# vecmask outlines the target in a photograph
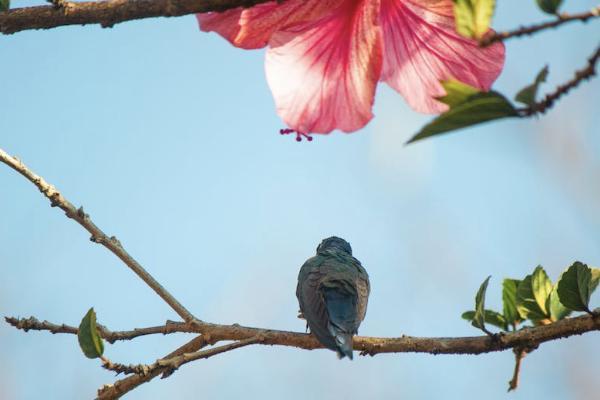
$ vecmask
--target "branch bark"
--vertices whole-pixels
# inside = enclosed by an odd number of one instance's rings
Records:
[[[599,5],[586,12],[571,14],[562,13],[554,20],[530,26],[522,26],[515,30],[500,32],[493,32],[489,35],[485,36],[480,42],[481,47],[485,47],[494,43],[504,41],[510,38],[533,34],[548,29],[555,28],[566,23],[575,21],[586,22],[590,19],[595,18],[600,16],[600,5]]]
[[[22,31],[36,29],[49,29],[61,26],[74,25],[99,24],[104,28],[113,26],[118,23],[140,19],[159,17],[173,17],[215,11],[220,12],[239,7],[249,7],[275,0],[108,0],[95,2],[90,1],[82,2],[61,1],[59,6],[53,5],[28,7],[11,9],[5,12],[0,12],[0,31],[4,34],[10,34]]]
[[[129,331],[112,331],[100,324],[97,324],[98,332],[102,338],[112,344],[118,341],[131,340],[141,336],[156,334],[160,334],[165,335],[180,332],[197,332],[190,329],[187,323],[171,321],[166,321],[165,325],[141,328],[135,328]],[[58,325],[47,321],[41,321],[33,317],[20,319],[12,317],[5,317],[5,321],[16,328],[26,332],[30,330],[48,331],[54,334],[61,333],[77,334],[79,328],[63,324]]]
[[[525,117],[539,114],[543,114],[553,106],[555,102],[570,91],[578,86],[582,82],[593,78],[597,74],[596,67],[597,64],[600,59],[600,46],[598,46],[593,54],[588,58],[586,66],[579,70],[575,71],[573,78],[567,82],[559,86],[552,92],[547,94],[543,99],[529,107],[520,110],[520,114]]]
[[[153,379],[164,371],[160,369],[155,369],[147,374],[133,375],[115,382],[114,384],[106,385],[99,389],[97,395],[98,395],[97,399],[102,400],[116,399],[139,386],[140,385]],[[186,353],[192,353],[197,351],[209,344],[202,335],[197,337],[162,358],[167,359],[185,354]]]
[[[195,321],[195,317],[181,304],[157,281],[128,253],[117,238],[113,236],[110,237],[92,222],[88,214],[85,213],[82,206],[78,209],[70,202],[52,185],[47,182],[40,176],[36,174],[17,158],[10,155],[0,148],[0,161],[19,173],[36,186],[50,202],[52,207],[58,207],[64,211],[67,217],[77,222],[91,234],[91,241],[102,245],[118,257],[165,301],[182,318],[187,322],[191,323]]]
[[[354,336],[354,349],[361,352],[361,355],[375,355],[381,353],[406,353],[453,354],[481,354],[517,348],[532,349],[546,342],[594,331],[600,331],[600,313],[593,315],[584,315],[555,322],[551,324],[525,328],[514,332],[499,333],[491,335],[453,338],[445,337],[433,338],[405,336],[393,338]],[[162,327],[144,328],[154,330],[155,334],[167,329],[171,332],[201,333],[206,342],[212,344],[225,340],[240,341],[260,337],[260,344],[287,346],[308,350],[323,348],[313,335],[296,332],[242,326],[237,324],[231,325],[224,325],[205,323],[194,325],[178,322],[170,322]],[[38,321],[33,317],[21,320],[8,317],[7,322],[19,329],[49,331],[53,333],[77,334],[77,328],[66,325],[61,325]],[[108,333],[101,329],[100,334],[103,338]],[[58,326],[64,327],[60,330],[53,330]]]

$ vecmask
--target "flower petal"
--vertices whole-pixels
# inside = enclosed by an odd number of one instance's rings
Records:
[[[488,90],[501,71],[504,63],[504,46],[501,42],[485,48],[480,48],[476,41],[459,36],[455,31],[452,0],[381,0],[381,14],[380,19],[384,45],[384,61],[381,79],[400,92],[412,108],[420,112],[437,113],[447,110],[447,106],[433,98],[446,94],[438,81],[453,78],[481,89]]]
[[[288,0],[280,4],[275,1],[256,5],[251,8],[237,8],[220,13],[214,12],[196,15],[202,32],[215,31],[232,43],[234,46],[246,49],[253,49],[265,47],[273,33],[279,29],[300,22],[307,22],[320,17],[338,5],[343,0]]]
[[[298,24],[277,32],[272,36],[266,58],[266,73],[268,82],[274,97],[278,113],[288,126],[298,131],[308,133],[328,133],[336,128],[348,133],[363,127],[372,117],[371,109],[373,104],[376,85],[380,75],[382,63],[381,36],[378,23],[379,0],[344,0],[342,4],[325,17],[309,23]]]

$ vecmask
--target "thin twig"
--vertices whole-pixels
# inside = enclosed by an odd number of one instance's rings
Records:
[[[586,22],[590,19],[595,18],[600,16],[600,5],[599,5],[586,12],[574,14],[568,14],[564,13],[557,15],[556,19],[551,21],[529,26],[522,26],[515,30],[500,32],[493,32],[489,35],[486,35],[480,42],[480,46],[485,47],[497,42],[504,41],[510,38],[533,34],[547,29],[554,28],[569,22],[577,21]]]
[[[223,11],[239,7],[249,7],[274,0],[116,0],[76,2],[60,0],[60,8],[53,5],[16,8],[0,13],[0,33],[10,34],[25,30],[40,29],[47,29],[70,25],[100,24],[104,28],[113,26],[118,23],[134,20],[159,17],[173,17],[215,11]]]
[[[146,382],[162,374],[162,378],[168,377],[180,367],[189,362],[214,356],[246,346],[261,342],[261,336],[256,337],[247,339],[202,351],[178,351],[179,354],[171,355],[157,361],[151,365],[125,366],[121,364],[115,364],[109,365],[105,362],[103,367],[111,370],[128,373],[135,373],[136,375],[120,380],[111,385],[105,386],[98,391],[98,400],[115,399],[134,389],[142,383]],[[113,368],[107,368],[109,366]]]
[[[542,343],[594,331],[600,331],[600,317],[593,315],[583,315],[577,317],[564,319],[550,324],[521,329],[517,331],[499,333],[492,336],[460,337],[452,338],[446,337],[430,338],[405,336],[394,338],[356,336],[353,340],[355,350],[360,351],[362,355],[375,355],[381,353],[409,353],[450,354],[480,354],[506,350],[519,347],[531,349]],[[231,325],[204,324],[200,327],[183,323],[169,323],[164,327],[176,332],[202,333],[206,343],[211,344],[226,340],[240,341],[257,337],[261,338],[260,344],[288,346],[309,350],[324,348],[312,335],[296,332],[246,327],[235,324]],[[77,330],[67,325],[58,325],[45,322],[35,326],[23,324],[18,318],[6,318],[9,323],[19,329],[28,330],[45,330],[55,333],[77,334]],[[57,326],[64,326],[67,328],[59,331],[52,329]],[[161,333],[160,327],[152,327],[155,333]],[[24,321],[32,321],[31,317]]]
[[[102,400],[116,399],[128,392],[134,389],[140,385],[151,380],[162,372],[160,369],[156,369],[145,375],[136,374],[117,381],[110,385],[106,385],[99,389],[97,395],[98,395],[97,399]],[[192,353],[197,351],[204,347],[208,344],[203,336],[198,336],[179,348],[165,356],[164,359],[168,359],[174,357],[187,353]]]
[[[529,107],[519,110],[519,114],[525,117],[544,113],[551,108],[558,99],[566,94],[571,90],[575,88],[582,82],[596,76],[596,66],[600,58],[600,45],[587,61],[587,65],[583,68],[576,71],[573,78],[567,82],[557,87],[553,92],[546,95],[543,99]]]
[[[103,356],[99,358],[101,358],[103,368],[114,372],[118,375],[122,373],[125,374],[132,374],[145,375],[150,372],[150,366],[145,364],[131,364],[127,365],[119,363],[115,363]]]
[[[182,365],[196,360],[209,358],[213,356],[249,345],[260,343],[262,339],[260,335],[259,336],[242,340],[202,351],[198,351],[191,353],[186,353],[170,358],[158,360],[155,364],[150,367],[151,371],[158,368],[162,370],[163,378],[170,376],[170,375]]]
[[[13,317],[5,317],[5,321],[14,327],[23,331],[28,332],[29,330],[48,331],[53,334],[60,333],[78,334],[78,328],[71,326],[63,324],[54,324],[47,321],[40,321],[32,316],[33,317],[20,319]]]
[[[112,331],[102,325],[98,324],[97,325],[100,336],[111,344],[117,341],[130,340],[142,336],[156,334],[161,334],[165,335],[180,332],[192,332],[197,333],[197,330],[191,330],[187,323],[168,321],[164,325],[142,328],[138,328],[128,331]],[[59,325],[51,323],[47,321],[41,321],[33,317],[19,319],[14,317],[5,317],[6,322],[18,329],[26,331],[30,330],[49,331],[54,334],[57,333],[64,333],[77,334],[78,328],[76,327],[63,324]]]
[[[40,176],[36,174],[17,158],[10,155],[0,148],[0,162],[4,163],[19,173],[35,185],[51,203],[51,207],[58,207],[64,211],[66,216],[74,220],[87,230],[91,235],[90,241],[101,244],[118,257],[165,301],[180,316],[188,323],[195,321],[195,317],[181,304],[157,281],[127,252],[116,237],[110,237],[94,224],[88,215],[84,212],[82,206],[78,209],[71,203],[53,186],[48,183]]]
[[[512,378],[509,382],[508,392],[512,391],[517,389],[519,383],[519,379],[522,360],[529,352],[524,348],[514,348],[513,350],[515,357],[515,365]]]

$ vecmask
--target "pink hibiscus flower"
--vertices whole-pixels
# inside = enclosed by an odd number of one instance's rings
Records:
[[[282,133],[298,132],[297,139],[311,133],[328,133],[335,129],[351,132],[361,128],[373,117],[372,110],[377,82],[382,80],[399,92],[414,110],[427,113],[440,113],[448,107],[434,98],[446,94],[438,81],[453,78],[485,90],[489,88],[500,72],[504,62],[504,46],[500,43],[481,49],[475,41],[461,37],[455,31],[452,0],[287,0],[280,3],[275,2],[263,3],[248,9],[235,9],[220,13],[197,14],[201,30],[217,32],[239,48],[254,49],[268,46],[265,65],[267,80],[274,97],[278,114],[291,129],[284,129]]]

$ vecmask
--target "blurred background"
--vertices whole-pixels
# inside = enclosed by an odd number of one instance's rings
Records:
[[[75,205],[81,205],[107,234],[115,236],[156,278],[203,321],[302,331],[295,291],[298,269],[325,236],[337,235],[347,239],[370,274],[372,289],[367,316],[359,333],[372,336],[460,336],[480,334],[459,316],[473,307],[475,291],[487,275],[492,274],[487,302],[491,308],[501,309],[501,279],[524,276],[541,263],[553,280],[576,259],[600,267],[600,79],[585,83],[542,118],[494,123],[406,146],[402,144],[432,117],[412,112],[399,95],[384,85],[379,85],[372,123],[352,135],[335,133],[299,143],[277,131],[284,126],[276,113],[263,73],[263,51],[237,50],[216,35],[199,32],[194,16],[128,22],[107,30],[94,26],[23,32],[0,38],[3,77],[0,81],[0,146],[58,187]],[[184,366],[167,380],[154,380],[126,396],[131,399],[259,398],[266,399],[349,398],[383,398],[592,399],[600,390],[600,348],[597,332],[546,344],[525,359],[518,391],[505,394],[513,368],[512,351],[478,356],[382,355],[339,361],[331,351],[255,346]],[[76,325],[92,305],[101,323],[114,330],[155,325],[178,316],[107,250],[88,241],[89,234],[50,205],[27,180],[0,164],[0,314]],[[18,331],[0,320],[0,399],[77,399],[94,397],[96,388],[117,378],[81,354],[75,336]],[[508,41],[506,68],[494,87],[509,95],[531,82],[543,65],[550,64],[550,77],[542,93],[571,78],[597,46],[600,23],[576,23],[526,39]],[[152,362],[186,341],[190,335],[149,337],[107,346],[105,356],[124,363]],[[494,26],[499,30],[546,19],[533,2],[499,1]],[[581,11],[596,5],[596,1],[567,1],[565,11]],[[14,7],[35,4],[18,0]],[[600,306],[597,293],[591,303]]]

